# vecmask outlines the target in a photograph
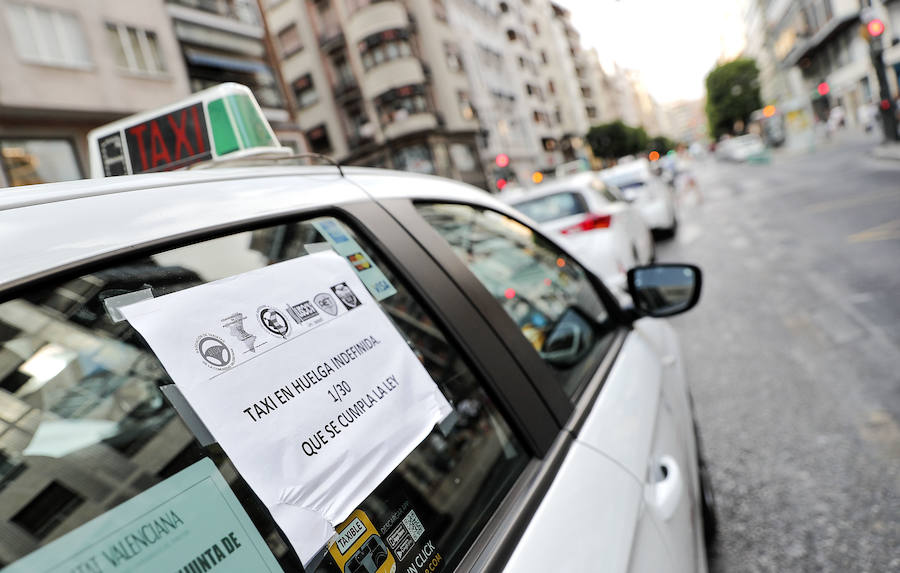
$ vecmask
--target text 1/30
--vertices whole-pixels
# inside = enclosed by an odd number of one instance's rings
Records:
[[[328,391],[329,396],[333,398],[333,402],[341,402],[343,397],[347,396],[351,392],[351,387],[347,381],[340,381],[342,382],[333,385]]]

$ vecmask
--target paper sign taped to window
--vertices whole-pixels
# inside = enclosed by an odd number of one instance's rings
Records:
[[[334,535],[334,525],[342,522],[393,469],[430,433],[436,423],[453,411],[442,393],[350,266],[341,256],[328,250],[124,307],[121,311],[148,342],[182,393],[282,528],[305,563]]]

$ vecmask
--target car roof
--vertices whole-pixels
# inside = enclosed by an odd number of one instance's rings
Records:
[[[499,194],[497,198],[505,203],[514,205],[526,201],[544,197],[567,191],[583,191],[588,188],[592,181],[598,180],[595,172],[588,171],[557,179],[552,179],[538,186],[512,189]]]
[[[437,177],[369,168],[343,168],[344,177],[333,167],[298,167],[269,166],[182,171],[46,184],[0,190],[0,275],[0,290],[16,286],[46,274],[103,258],[111,254],[148,246],[235,224],[252,223],[282,215],[358,201],[405,197],[444,201],[463,200],[507,211],[507,207],[476,187]]]

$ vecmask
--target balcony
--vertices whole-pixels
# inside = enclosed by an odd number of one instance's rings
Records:
[[[401,119],[399,118],[384,127],[384,133],[387,139],[396,139],[405,135],[422,131],[433,130],[438,126],[438,122],[434,114],[426,112],[409,115]]]
[[[407,57],[401,59],[390,61],[372,68],[365,74],[363,81],[363,92],[367,98],[373,98],[391,89],[405,85],[420,84],[425,83],[426,76],[419,60],[413,57]]]
[[[339,104],[343,104],[353,100],[358,99],[361,95],[359,85],[355,78],[339,78],[332,87],[335,101]]]
[[[354,44],[374,34],[387,30],[408,28],[411,23],[405,8],[400,2],[389,0],[380,2],[373,2],[358,8],[350,17],[346,27],[346,35],[350,42]]]

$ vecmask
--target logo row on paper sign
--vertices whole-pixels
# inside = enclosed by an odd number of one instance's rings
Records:
[[[283,310],[269,305],[260,306],[256,311],[256,320],[263,329],[274,337],[284,340],[289,336],[294,325],[309,325],[314,322],[321,322],[323,315],[335,317],[339,311],[338,301],[349,311],[363,304],[346,282],[340,282],[330,287],[331,293],[318,293],[312,299],[286,305]],[[196,337],[195,350],[206,366],[219,370],[226,370],[235,365],[235,352],[226,342],[224,338],[209,332]],[[256,336],[245,329],[244,322],[247,318],[243,313],[237,312],[222,319],[222,326],[228,329],[229,334],[246,347],[246,352],[254,353],[259,345]]]

